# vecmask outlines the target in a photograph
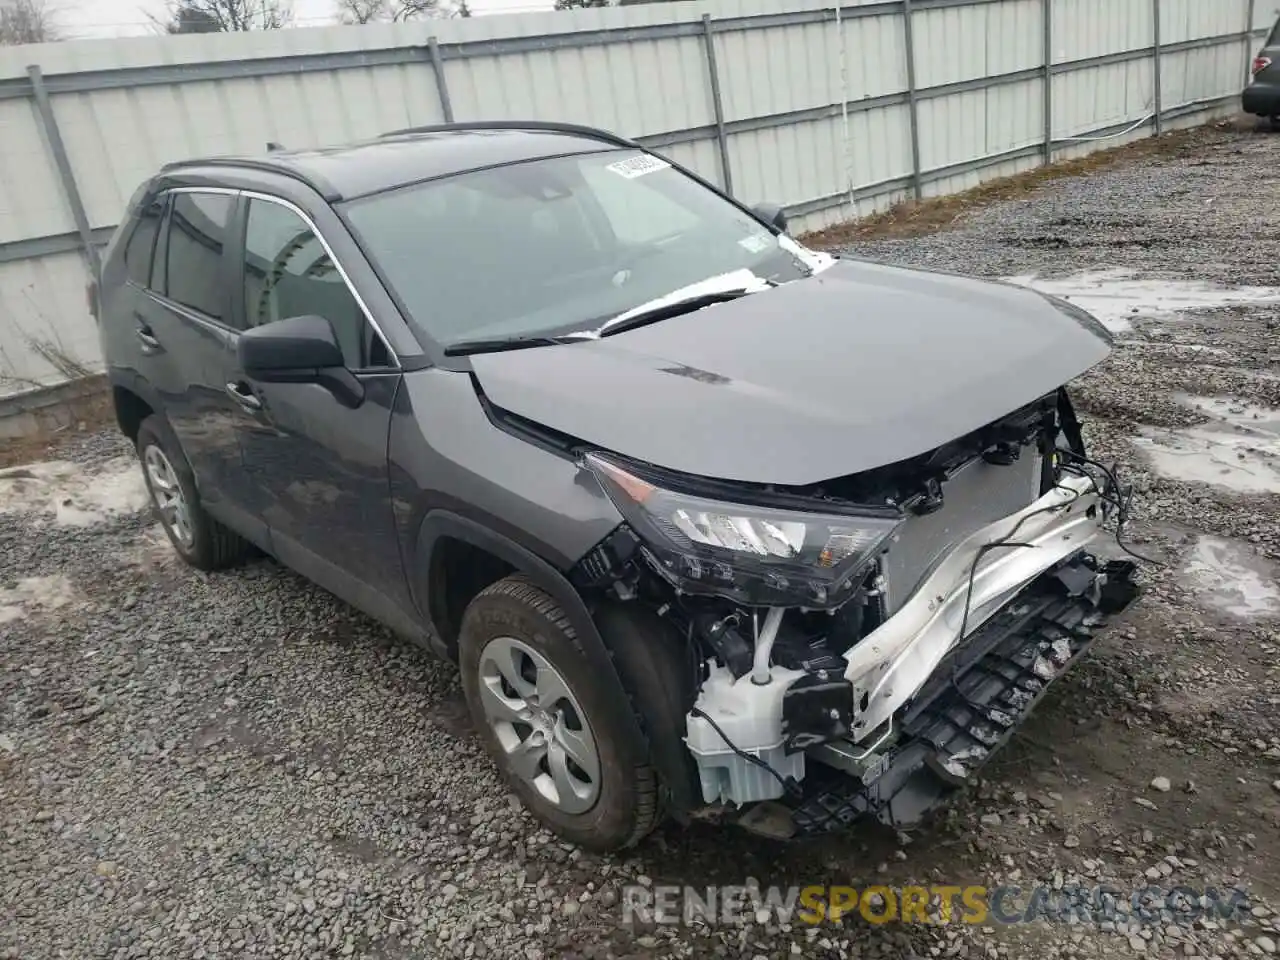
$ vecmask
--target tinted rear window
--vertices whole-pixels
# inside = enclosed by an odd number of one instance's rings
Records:
[[[155,199],[143,207],[139,214],[137,222],[126,247],[124,257],[127,273],[130,280],[144,287],[150,286],[151,276],[152,256],[163,210],[163,200]]]

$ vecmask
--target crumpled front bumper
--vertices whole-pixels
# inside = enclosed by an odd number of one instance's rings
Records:
[[[946,656],[910,704],[893,721],[891,744],[869,756],[860,774],[814,764],[805,780],[803,798],[789,805],[790,836],[798,838],[841,829],[867,815],[899,828],[912,825],[958,787],[962,786],[1009,740],[1054,682],[1062,677],[1090,647],[1107,617],[1124,609],[1138,593],[1132,579],[1134,564],[1127,560],[1102,563],[1083,552],[1033,582]]]
[[[846,653],[845,677],[853,687],[853,714],[850,741],[864,741],[882,728],[922,688],[952,648],[979,628],[1032,582],[1083,549],[1101,530],[1107,506],[1093,477],[1071,475],[1026,508],[976,531],[950,551],[895,614]]]
[[[976,532],[947,554],[898,612],[846,653],[846,678],[853,685],[853,731],[839,750],[828,744],[814,748],[824,763],[810,765],[801,797],[787,800],[788,835],[801,837],[843,828],[869,814],[897,827],[913,824],[950,792],[967,781],[1019,727],[1054,680],[1060,678],[1088,648],[1105,617],[1126,607],[1137,595],[1132,561],[1101,562],[1085,549],[1100,532],[1114,497],[1105,496],[1091,476],[1069,476],[1031,505]]]

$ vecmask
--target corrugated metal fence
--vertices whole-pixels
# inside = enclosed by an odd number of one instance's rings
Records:
[[[1254,36],[1273,14],[1254,0],[864,0],[833,7],[818,0],[713,0],[580,11],[391,25],[82,42],[0,49],[0,394],[53,384],[99,364],[96,330],[85,309],[84,282],[135,186],[164,162],[201,155],[263,151],[268,141],[308,147],[367,137],[395,128],[453,120],[529,117],[586,123],[613,129],[672,156],[745,199],[785,203],[797,232],[820,228],[908,198],[948,193],[1047,162],[1204,119],[1209,111],[1230,109],[1243,84]]]

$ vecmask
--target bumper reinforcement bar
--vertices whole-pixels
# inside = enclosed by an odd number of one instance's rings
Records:
[[[1055,679],[1060,678],[1090,646],[1104,618],[1125,608],[1137,594],[1132,561],[1112,561],[1104,565],[1083,553],[1056,570],[1039,577],[999,613],[955,648],[901,713],[898,741],[886,750],[871,777],[858,778],[833,769],[813,769],[804,782],[805,796],[790,807],[796,838],[843,829],[867,814],[887,824],[900,827],[916,823],[949,793],[965,783],[1008,741]]]

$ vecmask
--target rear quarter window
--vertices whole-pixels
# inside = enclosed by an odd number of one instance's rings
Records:
[[[144,204],[138,212],[136,221],[124,251],[124,262],[128,279],[140,286],[148,288],[151,284],[153,254],[163,211],[164,204],[162,199],[156,198]]]

